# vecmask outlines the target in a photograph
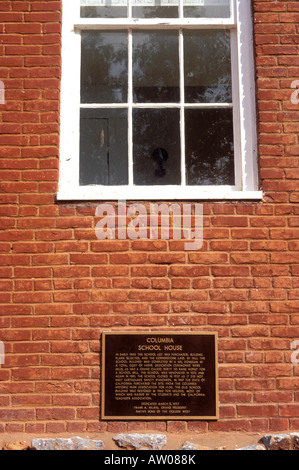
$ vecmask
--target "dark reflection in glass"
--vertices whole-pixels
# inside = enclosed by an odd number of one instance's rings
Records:
[[[184,17],[201,18],[230,18],[230,0],[212,0],[198,1],[199,5],[194,4],[195,2],[188,0],[184,0]],[[205,3],[207,5],[202,5]]]
[[[127,109],[81,109],[80,134],[80,185],[89,185],[93,184],[104,185],[124,185],[128,184],[128,124],[128,116]]]
[[[82,31],[81,46],[82,50],[81,57],[81,103],[120,103],[127,102],[128,74],[128,44],[126,31]]]
[[[144,103],[179,102],[180,98],[179,77],[179,64],[178,31],[165,30],[163,31],[137,31],[133,33],[133,82],[134,102]]]
[[[134,134],[133,141],[134,185],[181,185],[180,156],[180,111],[177,109],[135,109],[133,112],[133,130]]]
[[[191,30],[186,30],[184,34],[185,72],[185,101],[191,103],[232,103],[232,97],[231,66],[230,41],[230,31],[211,30],[207,31]]]
[[[81,6],[81,18],[115,18],[119,17],[120,18],[127,17],[127,6],[112,6],[108,0],[106,6]]]
[[[178,18],[178,5],[167,5],[167,2],[164,6],[162,0],[152,0],[149,7],[149,1],[145,1],[143,6],[137,5],[139,6],[133,6],[132,10],[132,14],[134,18]]]
[[[235,185],[234,157],[233,128],[233,117],[231,109],[185,109],[186,136],[186,151],[187,185]]]

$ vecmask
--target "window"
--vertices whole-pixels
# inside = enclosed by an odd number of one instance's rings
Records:
[[[59,199],[115,200],[120,199],[256,199],[261,197],[257,184],[255,117],[255,101],[251,11],[250,1],[238,0],[63,0],[63,36],[62,69],[60,176]]]

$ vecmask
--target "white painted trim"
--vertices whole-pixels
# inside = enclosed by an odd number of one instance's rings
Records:
[[[186,171],[185,138],[185,88],[184,65],[184,42],[183,31],[181,28],[179,31],[179,52],[180,74],[180,96],[181,100],[180,105],[180,131],[181,153],[181,185],[182,187],[186,186]],[[180,0],[180,14],[183,14],[182,9],[182,0]]]
[[[242,148],[240,134],[240,114],[239,75],[238,62],[239,64],[238,55],[238,42],[237,31],[231,31],[231,59],[232,81],[232,90],[233,112],[233,119],[234,141],[234,152],[235,174],[235,181],[237,186],[240,191],[243,187],[242,180]]]
[[[230,0],[230,10],[231,14],[230,17],[235,25],[236,23],[237,25],[236,12],[236,1],[239,1],[237,0]]]
[[[155,187],[137,186],[132,187],[124,186],[117,187],[113,186],[108,186],[100,187],[92,186],[65,188],[57,194],[57,199],[62,201],[83,200],[93,200],[91,201],[110,200],[261,200],[264,194],[260,191],[235,191],[229,187],[203,187],[159,186]]]
[[[128,170],[129,186],[133,186],[133,177],[134,179],[133,170],[133,38],[132,31],[133,30],[129,29],[128,34]],[[129,7],[129,8],[131,12],[131,7]],[[129,5],[131,1],[129,0]]]
[[[192,19],[148,20],[127,18],[118,20],[94,19],[80,19],[80,0],[63,0],[62,53],[60,170],[59,192],[57,196],[59,200],[114,200],[119,199],[136,200],[177,200],[182,199],[203,200],[234,200],[238,199],[258,200],[262,198],[262,192],[258,191],[257,144],[255,102],[255,87],[251,4],[249,0],[231,0],[232,14],[230,19]],[[236,187],[225,186],[186,186],[183,177],[181,186],[133,186],[133,172],[132,163],[133,157],[132,130],[133,123],[129,121],[129,157],[130,165],[128,186],[113,187],[107,186],[79,186],[79,146],[80,108],[129,108],[150,108],[161,107],[161,104],[151,104],[133,103],[132,89],[129,88],[128,104],[80,104],[81,30],[88,29],[129,29],[148,28],[172,28],[180,30],[188,28],[227,28],[231,30],[232,40],[233,103],[197,103],[184,106],[188,108],[234,108],[234,115],[236,158]],[[163,103],[163,107],[183,109],[183,103]],[[131,13],[132,4],[130,0],[127,9]],[[181,118],[181,134],[185,124]],[[180,48],[184,43],[180,38]],[[182,5],[180,11],[182,16]]]
[[[240,135],[242,162],[242,189],[245,191],[258,189],[257,143],[256,114],[255,91],[255,79],[253,35],[251,1],[236,0],[237,17],[238,27],[238,46],[239,68],[239,75],[240,103],[239,107],[240,111]]]
[[[226,0],[184,0],[183,6],[226,6]],[[94,7],[99,6],[107,6],[107,0],[81,0],[81,6],[90,6]],[[155,0],[142,0],[142,2],[139,0],[132,0],[132,6],[156,6]],[[180,2],[182,0],[160,0],[159,3],[162,6],[178,6],[178,1]],[[127,1],[125,0],[110,0],[109,6],[127,6]]]
[[[151,109],[152,108],[180,108],[182,103],[128,103],[110,103],[94,104],[86,103],[80,104],[80,108],[85,109],[102,109],[106,108],[110,109],[115,108],[115,109],[120,108],[124,109],[130,106],[133,108],[143,108],[141,109],[147,108]],[[232,108],[234,103],[187,103],[184,108],[199,108],[203,109],[212,108]]]
[[[197,29],[197,28],[206,29],[220,29],[224,27],[231,28],[237,26],[232,19],[213,19],[215,18],[183,19],[178,18],[170,19],[142,19],[134,18],[136,19],[125,18],[117,19],[95,18],[83,18],[74,24],[74,28],[78,30],[117,29],[127,29],[131,28],[138,29],[145,29],[150,27],[152,29],[170,28],[178,29],[179,27]]]
[[[80,136],[79,127],[80,101],[81,38],[81,35],[75,32],[73,25],[80,7],[80,0],[63,1],[62,43],[62,67],[61,90],[61,117],[60,132],[61,136],[60,141],[60,170],[59,191],[66,186],[72,185],[79,186],[79,140]]]

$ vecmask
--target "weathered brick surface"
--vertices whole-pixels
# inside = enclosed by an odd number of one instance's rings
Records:
[[[0,432],[93,432],[100,431],[123,432],[134,429],[134,423],[99,421],[100,381],[99,355],[102,329],[158,329],[215,331],[219,332],[220,420],[212,423],[198,422],[180,423],[179,428],[184,430],[255,431],[259,432],[296,430],[299,425],[298,384],[299,368],[291,363],[291,342],[299,336],[299,199],[298,178],[299,150],[298,131],[299,105],[291,104],[292,82],[299,79],[299,10],[297,1],[253,0],[257,87],[260,183],[265,195],[262,202],[204,203],[204,243],[200,252],[186,252],[178,240],[136,240],[98,241],[95,235],[95,203],[56,203],[59,163],[59,142],[61,1],[0,1],[1,33],[0,79],[5,83],[7,102],[0,107],[0,339],[6,345],[6,364],[0,368]],[[142,430],[177,430],[178,423],[149,423],[142,423]]]

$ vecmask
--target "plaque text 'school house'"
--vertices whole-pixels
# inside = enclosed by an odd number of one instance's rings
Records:
[[[174,432],[237,431],[257,432],[299,430],[299,368],[296,351],[299,341],[299,101],[299,1],[242,0],[154,1],[56,0],[0,0],[0,81],[0,433],[81,433],[150,430]],[[102,333],[129,333],[217,333],[219,415],[217,419],[143,420],[102,419]],[[128,237],[107,231],[107,239],[99,239],[96,232],[101,203],[117,212],[121,200],[126,208],[135,203],[149,212],[151,204],[177,204],[179,208],[203,204],[202,243],[199,250],[185,250],[186,239],[171,236]],[[132,223],[133,213],[124,218],[126,224]]]

